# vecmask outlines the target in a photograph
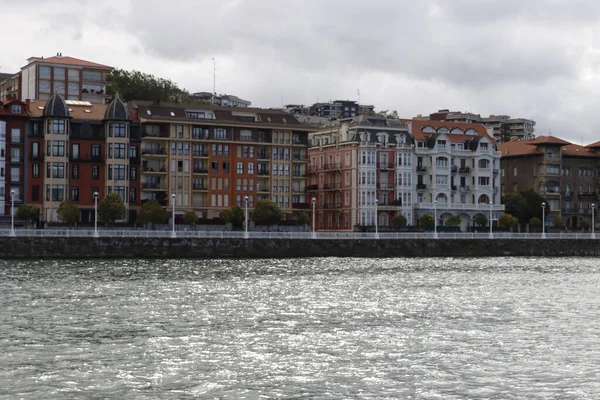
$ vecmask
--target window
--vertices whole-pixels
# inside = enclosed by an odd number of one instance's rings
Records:
[[[79,200],[79,187],[77,186],[72,186],[71,189],[71,201],[76,202],[80,201]]]
[[[513,167],[513,176],[517,176],[517,167]]]
[[[99,166],[97,165],[93,165],[92,168],[92,179],[94,180],[98,180],[99,178]]]
[[[53,185],[46,185],[46,200],[49,201],[54,201],[59,202],[64,200],[64,196],[65,186],[61,184],[59,185],[55,184]]]
[[[83,74],[83,80],[90,81],[101,81],[102,79],[102,74],[101,72],[91,71],[83,71],[82,76]]]
[[[237,174],[243,174],[243,162],[238,162],[237,165]]]
[[[62,67],[54,67],[54,79],[57,80],[64,80],[65,78],[65,69]]]
[[[437,143],[437,148],[442,149],[446,149],[446,140],[438,140]]]
[[[54,140],[56,141],[48,141],[47,144],[47,153],[50,155],[57,157],[64,157],[65,155],[65,141],[60,141]]]
[[[11,167],[10,171],[11,175],[10,178],[11,182],[15,182],[15,183],[20,181],[20,168],[18,167]]]
[[[118,143],[114,144],[114,158],[117,159],[125,159],[126,157],[126,145],[123,143]]]
[[[486,169],[490,168],[490,164],[489,160],[484,159],[480,159],[482,160],[479,160],[478,165],[479,169]]]
[[[92,145],[91,146],[91,153],[92,157],[99,157],[101,153],[101,149],[100,145],[94,144]]]
[[[130,188],[129,191],[129,201],[130,203],[134,203],[137,201],[136,190],[135,188]]]
[[[488,149],[488,143],[480,143],[480,146],[479,147],[481,151],[487,151]]]
[[[40,66],[39,69],[39,75],[42,76],[49,76],[50,74],[50,67],[46,66]]]
[[[490,184],[490,178],[488,177],[478,177],[478,184],[481,186],[489,186]]]
[[[448,176],[446,175],[436,175],[436,185],[441,186],[447,186],[448,184]]]
[[[109,137],[126,137],[126,124],[124,123],[116,123],[114,124],[110,124],[109,127]]]
[[[32,177],[35,178],[39,178],[40,176],[40,164],[39,164],[35,163],[37,164],[32,164]]]
[[[184,129],[183,125],[177,125],[177,138],[182,139],[183,139],[183,133]]]
[[[21,133],[20,129],[16,128],[12,128],[11,131],[11,143],[16,144],[22,143],[21,142]]]
[[[211,172],[214,173],[218,173],[218,161],[212,161],[211,164]]]
[[[121,164],[116,164],[113,169],[114,173],[113,178],[115,180],[125,180],[125,165]]]
[[[72,164],[72,173],[71,175],[72,179],[79,179],[79,165],[77,164]]]
[[[80,75],[79,70],[75,69],[69,69],[68,72],[68,77],[69,81],[79,81]]]
[[[254,174],[254,163],[250,162],[249,164],[248,162],[248,174]]]
[[[252,132],[249,130],[242,130],[240,133],[240,140],[252,140]]]
[[[12,112],[14,114],[21,114],[22,110],[21,106],[19,105],[12,105],[11,113]]]
[[[222,128],[215,128],[214,135],[215,135],[215,139],[225,139],[226,137],[226,130]]]
[[[18,148],[11,148],[11,162],[14,163],[20,163],[21,159],[20,155],[21,155],[20,149]]]
[[[50,133],[53,134],[57,134],[64,135],[65,133],[65,120],[52,120],[49,122],[50,126]]]
[[[130,180],[133,181],[137,180],[137,168],[135,167],[130,167]]]
[[[440,157],[436,159],[436,167],[441,168],[447,168],[448,166],[448,159],[443,157]]]

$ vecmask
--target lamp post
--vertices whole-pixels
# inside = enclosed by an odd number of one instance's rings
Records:
[[[592,216],[592,229],[591,238],[594,239],[596,238],[595,233],[595,203],[593,203],[591,204]]]
[[[545,229],[545,211],[546,203],[544,202],[542,202],[542,239],[544,239],[546,238]]]
[[[378,199],[375,199],[375,235],[375,239],[379,239],[378,226]]]
[[[438,238],[437,231],[437,200],[434,200],[434,238],[436,239]]]
[[[312,238],[314,239],[316,238],[315,227],[315,215],[316,199],[314,196],[312,199]]]
[[[97,191],[93,193],[94,203],[94,212],[95,210],[94,217],[94,236],[97,237],[98,237],[97,225],[98,219],[98,200],[99,194]]]
[[[493,219],[493,203],[491,200],[489,204],[490,205],[489,224],[489,238],[492,239],[493,237],[492,221]]]
[[[10,191],[11,205],[11,229],[10,236],[15,236],[14,223],[14,209],[15,191],[13,190]]]
[[[246,196],[244,197],[245,207],[245,227],[244,238],[246,239],[249,237],[248,232],[248,200],[249,200],[248,196]]]
[[[172,200],[172,232],[171,237],[174,238],[176,237],[175,226],[175,200],[176,196],[173,192],[171,196]]]

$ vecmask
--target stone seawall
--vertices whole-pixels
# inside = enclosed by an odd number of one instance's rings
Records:
[[[20,237],[16,238],[1,238],[0,243],[0,257],[16,259],[67,258],[191,258],[200,259],[223,258],[287,258],[310,257],[373,257],[377,258],[398,257],[491,257],[514,256],[600,256],[600,240],[584,239],[573,240],[559,239],[531,240],[477,239],[478,240],[444,239],[433,240],[429,239],[333,240],[287,239],[198,239],[142,238],[61,238]]]

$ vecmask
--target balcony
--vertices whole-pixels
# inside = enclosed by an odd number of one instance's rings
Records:
[[[165,167],[157,168],[146,166],[145,165],[142,169],[142,172],[146,174],[166,174],[167,171]]]
[[[45,156],[43,152],[38,152],[36,153],[30,153],[29,156],[29,160],[33,161],[42,160],[46,157]]]
[[[460,186],[459,188],[459,192],[462,193],[466,193],[470,192],[470,187],[468,186]]]
[[[378,168],[381,169],[394,169],[394,163],[385,163],[381,162],[378,164]]]
[[[427,171],[427,167],[421,165],[417,165],[416,169],[418,173],[425,173]]]
[[[142,155],[151,156],[166,156],[166,149],[163,147],[159,148],[143,148],[141,149],[141,153]]]
[[[295,209],[302,209],[304,210],[311,209],[312,205],[313,204],[305,202],[303,203],[292,203],[292,208]]]
[[[341,207],[341,203],[325,203],[322,208],[325,209],[329,210],[338,209]]]
[[[257,155],[257,159],[260,160],[269,160],[269,154],[260,152],[258,152]]]
[[[457,173],[458,171],[458,166],[453,165],[452,167],[451,165],[451,173]]]
[[[318,185],[314,184],[315,185],[310,185],[306,186],[306,191],[308,192],[313,191],[317,191],[318,189]]]
[[[105,158],[102,154],[73,154],[72,152],[69,156],[69,160],[73,162],[104,162]]]
[[[262,193],[268,193],[270,192],[269,187],[270,186],[258,185],[257,188],[257,192]]]
[[[394,201],[384,202],[380,202],[377,206],[378,210],[395,210],[402,206],[401,201],[399,200],[392,200]]]
[[[141,135],[142,138],[169,138],[170,136],[168,132],[161,132],[157,133],[153,132],[142,132]]]
[[[193,153],[193,157],[198,157],[202,158],[204,157],[208,157],[208,151],[194,151]]]
[[[394,186],[393,184],[385,183],[379,183],[378,185],[378,189],[381,190],[394,190]]]
[[[330,164],[325,164],[323,169],[326,171],[339,170],[341,169],[341,163],[328,163]]]
[[[333,182],[335,183],[327,183],[323,185],[323,190],[340,190],[341,186],[341,183],[337,182]]]
[[[200,168],[193,168],[193,173],[196,174],[207,174],[209,173],[208,169]]]
[[[202,184],[194,184],[193,186],[193,190],[196,191],[208,191],[208,187],[206,185]]]
[[[565,199],[571,199],[573,196],[573,191],[565,191],[562,193],[562,197]]]
[[[258,176],[269,176],[269,172],[265,170],[259,170],[257,173]]]
[[[143,183],[142,184],[142,190],[158,190],[165,191],[166,189],[166,185],[161,183],[153,183],[145,182]]]
[[[308,161],[308,157],[305,155],[293,155],[293,161],[297,161],[304,162]]]
[[[499,174],[499,169],[493,169],[493,175],[496,176]]]
[[[417,186],[417,190],[425,190],[427,189],[427,185],[422,183],[418,183]]]
[[[459,173],[462,174],[469,174],[471,170],[470,167],[462,167],[459,169]]]
[[[457,190],[457,186],[455,185],[451,185],[451,190],[452,192],[456,192]]]
[[[578,197],[581,199],[591,199],[596,200],[598,197],[597,193],[593,192],[578,192]]]
[[[129,159],[129,163],[132,164],[140,164],[141,160],[141,158],[138,154],[137,156],[130,156]]]

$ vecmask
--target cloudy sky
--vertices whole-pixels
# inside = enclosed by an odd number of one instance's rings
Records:
[[[211,91],[213,84],[213,56],[217,67],[217,92],[235,94],[261,107],[279,107],[282,103],[310,104],[331,99],[355,99],[360,88],[361,103],[374,104],[378,110],[397,110],[402,117],[427,114],[443,108],[474,112],[482,115],[501,114],[536,119],[536,135],[552,134],[577,143],[600,141],[597,118],[600,104],[600,1],[590,0],[327,0],[169,0],[21,0],[13,3],[2,0],[0,4],[4,32],[11,36],[1,44],[0,73],[17,71],[29,56],[67,55],[126,69],[136,69],[170,79],[189,91]]]

